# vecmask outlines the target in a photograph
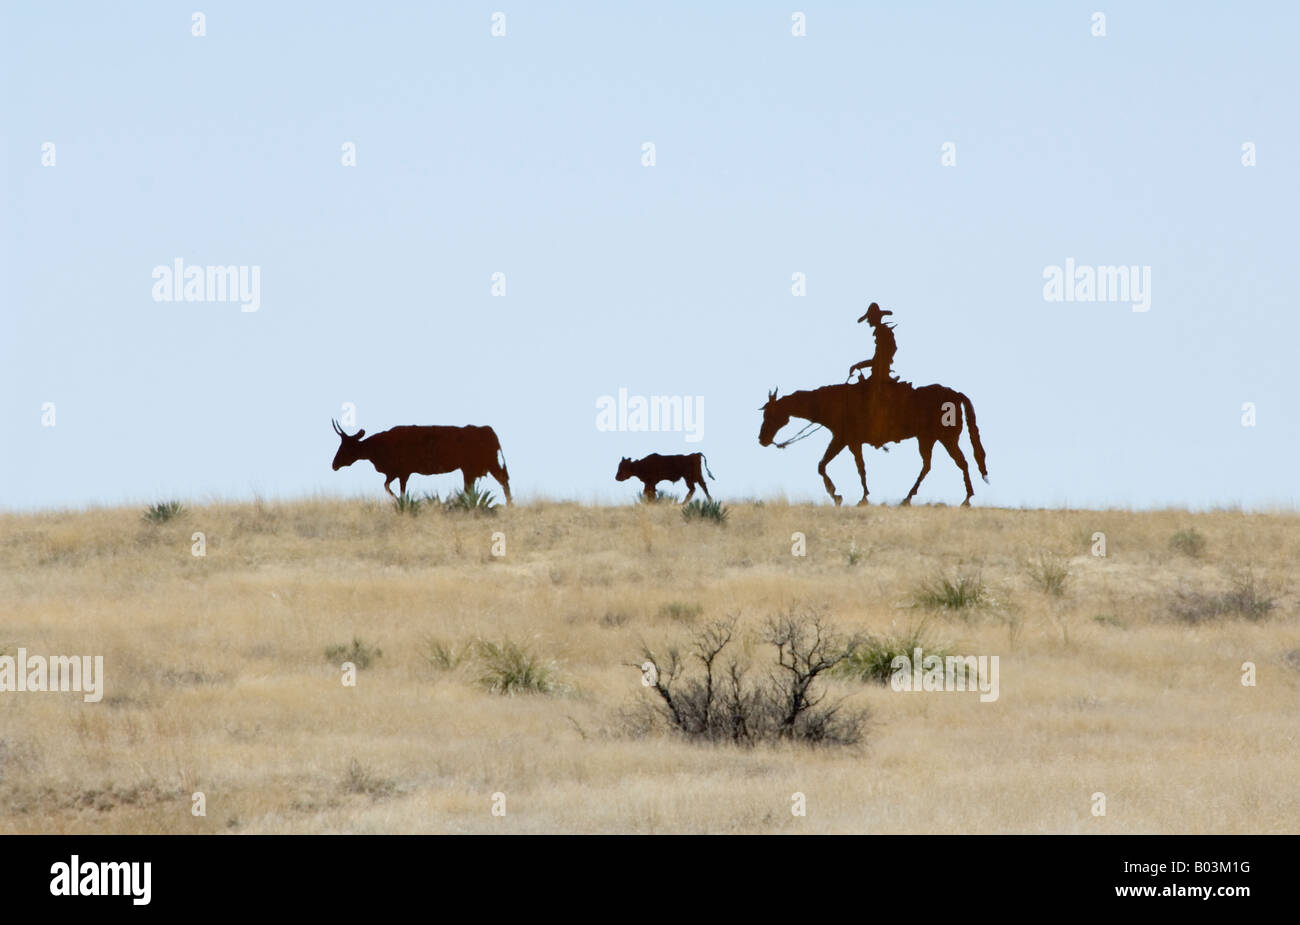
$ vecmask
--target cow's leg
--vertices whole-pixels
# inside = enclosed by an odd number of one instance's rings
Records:
[[[930,470],[934,439],[919,439],[919,448],[923,464],[922,468],[911,490],[901,503],[901,506],[908,506],[918,490],[921,483]]]
[[[962,471],[966,493],[966,497],[961,506],[970,506],[970,501],[974,493],[967,462],[963,453],[960,448],[958,435],[954,433],[944,437],[942,441],[945,448],[954,461]]]
[[[699,486],[704,492],[708,500],[711,501],[712,499],[707,487],[707,484],[704,480],[702,475],[699,480]]]
[[[822,477],[827,490],[838,507],[842,502],[842,497],[835,492],[835,486],[826,471],[827,464],[844,448],[845,444],[838,437],[834,436],[825,453],[818,465],[818,471]]]
[[[385,473],[385,478],[384,489],[397,501],[397,496],[392,492],[391,485],[392,482],[397,476],[389,476]]]
[[[411,474],[409,473],[399,476],[399,486],[401,495],[405,497],[407,490],[407,483]]]
[[[508,473],[504,466],[498,466],[494,460],[489,469],[489,473],[502,487],[508,507],[513,505],[508,482]]]
[[[866,506],[869,504],[868,497],[868,492],[865,475],[865,465],[862,453],[862,449],[860,445],[853,445],[850,448],[856,464],[863,490],[863,496],[857,506]]]
[[[654,502],[657,496],[656,489],[657,483],[646,480],[643,480],[644,487],[643,490],[643,497],[648,501]]]
[[[696,485],[694,481],[689,476],[684,480],[688,488],[688,492],[682,502],[683,505],[688,504],[694,494]]]

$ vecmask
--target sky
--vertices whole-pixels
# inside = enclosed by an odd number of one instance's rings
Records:
[[[1300,495],[1295,370],[1300,328],[1295,299],[1300,5],[1289,3],[546,3],[200,3],[6,3],[0,13],[0,390],[0,510],[315,496],[380,496],[382,479],[367,462],[331,472],[344,405],[370,434],[401,424],[491,424],[501,439],[515,496],[629,504],[640,485],[613,481],[621,456],[705,452],[715,497],[828,501],[816,472],[826,432],[780,450],[757,443],[765,395],[839,382],[874,350],[868,326],[855,322],[872,300],[893,311],[900,378],[958,388],[973,400],[991,475],[973,502],[987,506],[1294,509]],[[257,268],[256,312],[235,301],[158,301],[155,272],[182,264]],[[702,410],[697,434],[599,428],[598,402],[623,390],[639,396],[689,396]],[[1069,266],[1150,268],[1149,303],[1045,299],[1045,272]],[[915,440],[865,452],[872,502],[897,503],[921,468]],[[963,496],[960,472],[940,451],[916,501],[956,504]],[[860,495],[847,451],[829,469],[849,502]],[[413,478],[412,491],[458,488],[459,475]]]

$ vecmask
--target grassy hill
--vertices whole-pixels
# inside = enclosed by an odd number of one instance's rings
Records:
[[[153,523],[135,509],[0,516],[0,654],[103,655],[106,693],[98,704],[71,692],[0,692],[0,832],[1065,832],[1069,833],[1292,832],[1300,822],[1300,647],[1295,566],[1300,559],[1300,517],[1290,514],[829,507],[735,503],[725,524],[685,520],[673,505],[597,507],[541,502],[479,516],[428,508],[413,517],[382,501],[308,500],[294,503],[197,506]],[[656,696],[637,667],[646,647],[660,653],[725,617],[737,616],[736,654],[752,660],[755,681],[778,669],[761,633],[765,620],[779,613],[818,614],[845,638],[902,639],[917,629],[934,649],[1000,657],[1000,695],[991,703],[970,692],[899,693],[876,681],[822,676],[819,690],[871,715],[859,746],[698,744],[636,722]],[[343,685],[342,661],[357,664],[356,686]],[[204,793],[206,816],[191,814],[193,793]],[[1255,663],[1256,685],[1242,685],[1244,662]],[[805,795],[806,816],[791,813],[793,794]],[[1105,793],[1106,815],[1093,816],[1094,793]],[[791,554],[802,533],[807,555]]]

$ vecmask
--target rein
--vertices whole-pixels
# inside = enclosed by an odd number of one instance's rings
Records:
[[[777,448],[784,448],[808,436],[810,436],[823,426],[819,423],[809,422],[793,437],[782,442],[774,444]]]

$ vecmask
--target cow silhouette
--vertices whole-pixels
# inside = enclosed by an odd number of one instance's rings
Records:
[[[508,482],[508,474],[498,438],[490,426],[398,426],[365,438],[364,428],[353,435],[346,434],[336,420],[331,423],[341,442],[332,465],[334,471],[360,460],[369,460],[384,478],[384,488],[392,497],[391,483],[396,479],[404,496],[408,480],[412,474],[431,475],[448,473],[459,469],[463,474],[465,490],[469,491],[478,479],[490,474],[501,485],[508,505],[513,505]]]
[[[703,454],[698,452],[693,454],[677,455],[652,454],[635,461],[625,457],[621,459],[616,475],[616,480],[621,482],[633,477],[639,478],[644,484],[644,497],[648,500],[656,499],[656,486],[661,481],[675,482],[680,479],[685,481],[689,490],[682,503],[689,502],[697,486],[703,490],[707,498],[711,499],[701,468],[708,472],[707,461]],[[714,478],[710,470],[708,476]]]

